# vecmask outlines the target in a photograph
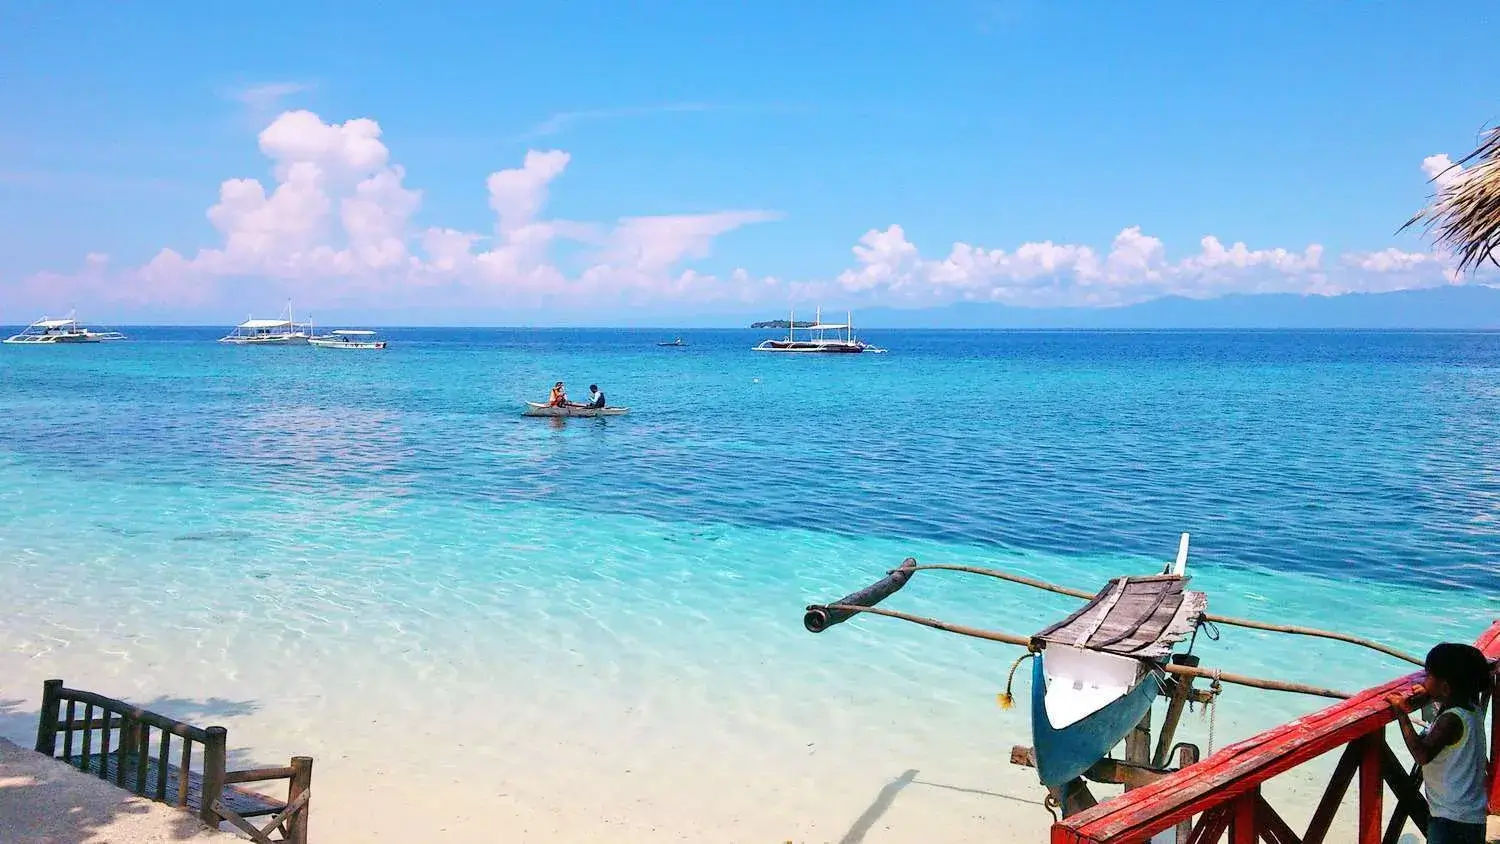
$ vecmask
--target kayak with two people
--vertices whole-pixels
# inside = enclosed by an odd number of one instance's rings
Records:
[[[600,390],[597,384],[591,384],[589,399],[586,403],[571,402],[567,397],[564,382],[559,381],[552,387],[546,404],[527,402],[528,408],[524,415],[537,416],[590,416],[623,415],[629,408],[609,407],[604,392]]]

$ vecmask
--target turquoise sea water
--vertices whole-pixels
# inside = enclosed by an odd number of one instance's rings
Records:
[[[761,331],[687,332],[682,350],[654,346],[677,331],[395,329],[386,353],[218,346],[216,329],[136,328],[129,343],[0,351],[0,589],[11,681],[0,698],[32,695],[31,682],[64,670],[95,673],[75,682],[144,698],[162,691],[249,698],[268,724],[251,736],[318,730],[317,715],[357,706],[410,717],[458,693],[531,708],[529,730],[559,732],[649,712],[634,741],[669,742],[679,729],[770,746],[814,728],[879,743],[896,711],[941,714],[894,737],[972,753],[978,730],[996,767],[1026,734],[1021,716],[992,705],[1014,651],[872,618],[813,637],[800,628],[801,607],[863,587],[905,557],[996,566],[1087,589],[1116,574],[1153,572],[1174,553],[1179,531],[1194,534],[1190,570],[1217,612],[1338,628],[1418,651],[1443,638],[1471,639],[1499,613],[1500,335],[1455,333],[891,332],[869,337],[891,354],[825,358],[752,354]],[[1402,664],[1357,649],[1225,628],[1219,642],[1199,642],[1206,664],[1355,690],[1406,671]],[[887,606],[1026,635],[1071,610],[1069,599],[926,571]],[[560,377],[579,398],[594,381],[631,415],[603,420],[523,419],[518,411]],[[1237,692],[1241,733],[1320,705],[1302,698]],[[309,667],[291,680],[279,669],[290,657]],[[712,770],[714,741],[704,738],[700,767]]]

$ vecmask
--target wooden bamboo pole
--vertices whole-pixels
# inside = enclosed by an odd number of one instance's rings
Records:
[[[913,572],[927,569],[957,571],[987,576],[1060,594],[1083,599],[1090,599],[1094,597],[1093,593],[1062,586],[1037,579],[992,569],[951,564],[920,564],[912,567]]]
[[[971,637],[1029,648],[1033,646],[1033,640],[1026,637],[950,623],[939,620],[876,607],[836,604],[810,608],[840,613],[869,613],[898,619],[941,630]],[[1279,681],[1197,667],[1168,664],[1159,667],[1164,671],[1178,676],[1208,678],[1228,683],[1266,690],[1290,692],[1337,699],[1346,699],[1353,696],[1345,692],[1303,684]]]
[[[1420,658],[1392,647],[1364,638],[1341,633],[1303,626],[1274,624],[1250,619],[1205,613],[1201,619],[1212,623],[1274,632],[1323,638],[1340,641],[1371,649],[1419,666],[1424,664]],[[1087,600],[1094,597],[1093,593],[1062,586],[1037,579],[992,569],[951,564],[920,564],[908,568],[912,571],[929,569],[959,571],[991,577],[1055,593]]]
[[[1203,620],[1218,624],[1290,634],[1310,636],[1342,641],[1375,650],[1419,666],[1424,665],[1424,661],[1415,656],[1371,640],[1337,632],[1293,625],[1281,625],[1241,618],[1208,614],[1203,614]]]

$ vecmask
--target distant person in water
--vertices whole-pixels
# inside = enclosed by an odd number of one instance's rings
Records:
[[[555,407],[563,407],[569,405],[564,388],[564,382],[558,381],[551,390],[548,406]]]
[[[606,398],[604,393],[594,383],[589,386],[590,392],[590,398],[586,407],[593,408],[604,408],[606,405]]]
[[[1426,677],[1412,692],[1426,695],[1439,709],[1428,729],[1418,734],[1407,713],[1407,696],[1394,693],[1386,698],[1393,710],[1407,749],[1421,768],[1431,814],[1427,835],[1428,844],[1484,844],[1486,828],[1486,746],[1481,698],[1491,681],[1490,665],[1482,652],[1468,644],[1445,643],[1434,646],[1425,659]]]

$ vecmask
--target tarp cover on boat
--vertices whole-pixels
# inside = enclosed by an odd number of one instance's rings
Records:
[[[1165,659],[1175,644],[1188,636],[1206,610],[1207,600],[1204,593],[1184,590],[1187,578],[1176,575],[1115,578],[1086,605],[1065,619],[1037,633],[1034,638],[1053,643],[1145,659]]]

